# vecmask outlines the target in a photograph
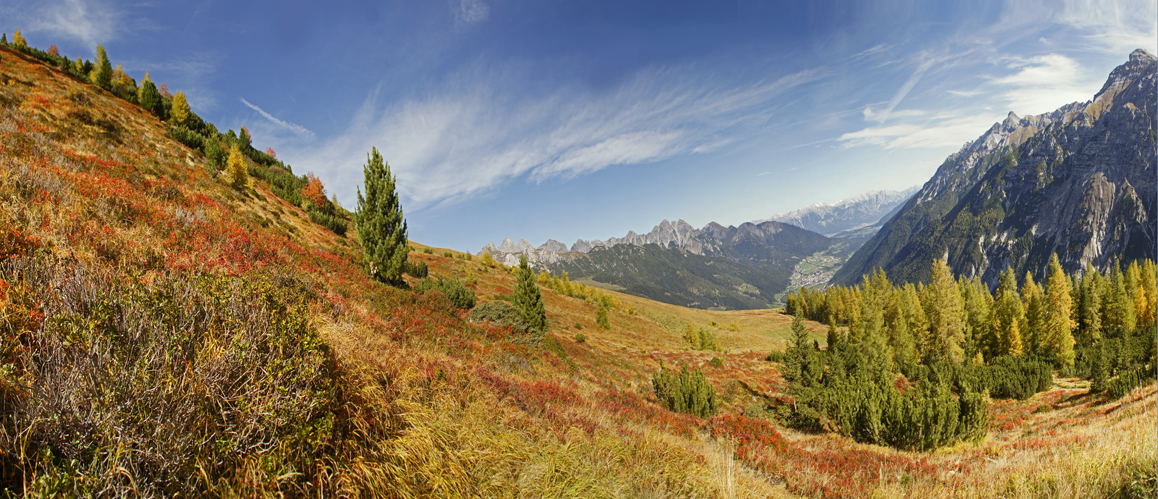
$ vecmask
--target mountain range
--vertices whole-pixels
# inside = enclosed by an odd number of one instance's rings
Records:
[[[1021,118],[1014,113],[947,158],[930,180],[833,276],[832,283],[852,284],[877,267],[883,269],[894,281],[927,281],[933,259],[946,257],[955,275],[979,276],[992,287],[1003,270],[1011,266],[1019,276],[1028,272],[1041,279],[1051,255],[1056,253],[1066,271],[1081,271],[1088,265],[1102,272],[1119,261],[1128,262],[1156,254],[1156,225],[1155,150],[1156,64],[1154,55],[1140,49],[1130,54],[1129,61],[1113,70],[1101,90],[1088,102],[1067,104],[1054,112]]]
[[[902,191],[888,190],[873,191],[842,200],[835,204],[819,203],[778,215],[754,222],[775,221],[786,223],[822,234],[829,237],[854,237],[875,232],[920,186],[913,186]]]

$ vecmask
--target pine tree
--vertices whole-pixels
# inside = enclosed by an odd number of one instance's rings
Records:
[[[516,271],[516,285],[512,302],[521,315],[524,322],[531,328],[540,332],[545,332],[547,328],[547,320],[544,305],[539,287],[535,282],[534,275],[524,255],[520,255],[520,261]],[[602,312],[604,323],[599,326],[606,329],[610,326],[606,322],[606,307],[601,300],[597,309]]]
[[[1145,310],[1138,311],[1138,322],[1142,325],[1154,325],[1158,320],[1158,268],[1153,260],[1146,259],[1142,265],[1140,279],[1140,292],[1143,296],[1143,301],[1147,304]]]
[[[154,83],[148,77],[147,72],[145,78],[138,91],[138,100],[140,107],[154,115],[160,117],[163,112],[162,98]]]
[[[1111,271],[1110,281],[1103,295],[1102,318],[1103,330],[1113,337],[1120,337],[1133,331],[1136,325],[1136,320],[1134,303],[1126,289],[1125,277],[1116,262]]]
[[[232,187],[238,190],[247,189],[249,180],[248,169],[243,156],[235,145],[230,151],[227,162],[227,169],[231,177],[231,183]]]
[[[964,361],[964,352],[963,348],[965,328],[964,313],[960,293],[945,258],[934,262],[929,286],[926,288],[925,311],[929,321],[929,335],[927,340],[930,344],[926,346],[927,351],[943,357],[959,366]]]
[[[176,124],[183,126],[188,119],[191,111],[185,95],[183,91],[177,91],[173,96],[171,104],[171,117]]]
[[[1055,252],[1049,262],[1046,290],[1047,304],[1046,325],[1044,333],[1044,351],[1052,358],[1055,365],[1063,370],[1073,366],[1075,357],[1074,349],[1072,311],[1071,283],[1062,268]]]
[[[354,219],[370,275],[383,282],[392,283],[400,283],[407,256],[407,227],[395,188],[395,179],[390,173],[389,167],[376,149],[373,148],[364,167],[364,186],[366,190],[365,198],[359,188],[357,192],[357,210],[354,215]]]
[[[111,82],[113,69],[109,60],[107,54],[103,45],[98,45],[96,50],[97,54],[97,63],[93,75],[89,78],[92,82],[101,88],[108,90],[111,88]]]
[[[1044,337],[1044,328],[1046,324],[1046,304],[1043,289],[1033,281],[1032,274],[1027,271],[1021,294],[1025,312],[1025,318],[1021,330],[1026,353],[1036,355],[1042,354],[1041,347]]]
[[[1080,343],[1084,345],[1091,345],[1101,340],[1102,336],[1101,308],[1104,284],[1101,274],[1096,271],[1091,264],[1087,264],[1086,270],[1081,281],[1080,300],[1077,305],[1077,315]]]

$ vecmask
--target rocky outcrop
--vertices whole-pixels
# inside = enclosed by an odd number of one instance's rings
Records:
[[[1042,277],[1051,254],[1056,253],[1067,271],[1080,273],[1088,263],[1103,271],[1115,261],[1154,257],[1156,249],[1156,204],[1158,200],[1155,171],[1156,57],[1140,49],[1131,54],[1128,62],[1114,70],[1099,93],[1089,102],[1068,104],[1051,113],[1022,118],[1013,113],[947,159],[914,197],[868,241],[833,278],[834,283],[849,284],[874,268],[882,268],[896,281],[925,281],[933,259],[946,255],[955,273],[980,277],[992,286],[1006,266]]]
[[[685,221],[679,220],[674,223],[664,219],[661,223],[653,228],[649,233],[642,235],[630,231],[622,238],[611,238],[606,241],[595,240],[590,242],[579,239],[572,246],[570,250],[585,253],[597,247],[610,247],[619,244],[628,244],[638,246],[646,244],[655,244],[663,248],[674,248],[683,249],[696,254],[703,254],[702,244],[695,238],[700,232]]]

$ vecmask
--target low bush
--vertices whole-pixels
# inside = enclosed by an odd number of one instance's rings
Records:
[[[673,372],[661,367],[660,371],[653,374],[652,382],[654,391],[658,400],[668,409],[675,412],[689,414],[704,418],[714,415],[719,408],[720,402],[715,389],[706,379],[699,369],[689,371],[686,365],[681,365],[680,372]]]
[[[713,367],[718,368],[723,367],[724,363],[723,359],[722,359],[718,357],[714,357],[709,361],[709,365]]]
[[[6,305],[36,303],[36,320],[4,321],[2,335],[24,348],[6,348],[0,421],[0,488],[64,496],[206,496],[247,479],[255,464],[282,477],[273,487],[282,494],[298,496],[322,489],[333,491],[331,461],[350,429],[346,418],[337,412],[345,393],[354,393],[339,374],[336,360],[309,319],[309,305],[317,296],[312,284],[293,275],[277,274],[241,278],[179,273],[161,274],[147,284],[128,281],[115,268],[27,258],[0,265],[0,279],[8,283]]]
[[[496,300],[482,303],[473,308],[469,316],[469,320],[476,323],[481,323],[485,322],[504,327],[508,327],[517,332],[526,333],[532,329],[522,320],[521,316],[514,306],[505,301]]]
[[[425,278],[413,287],[415,291],[424,293],[431,291],[439,291],[458,308],[463,310],[474,308],[476,303],[476,296],[474,291],[455,278],[443,279],[444,278],[433,279]],[[425,264],[420,262],[423,269],[425,272]]]
[[[205,137],[196,132],[194,132],[182,127],[168,127],[168,133],[172,138],[192,149],[204,152],[205,141]]]
[[[421,279],[427,277],[429,272],[427,264],[422,261],[413,261],[407,260],[404,264],[403,272],[408,275]]]
[[[779,350],[772,350],[766,358],[766,360],[771,362],[782,363],[784,359],[784,352]]]
[[[577,343],[584,343],[586,340],[586,336],[582,333],[577,333],[574,338]]]
[[[339,236],[344,237],[348,229],[348,222],[344,219],[336,215],[327,213],[311,208],[308,212],[309,219],[313,222],[326,228]],[[416,275],[416,277],[423,277],[425,273],[422,275]]]

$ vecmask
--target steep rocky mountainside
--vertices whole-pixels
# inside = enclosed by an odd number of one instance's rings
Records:
[[[1010,265],[1021,275],[1028,271],[1042,278],[1051,253],[1057,253],[1066,271],[1077,271],[1089,264],[1102,271],[1119,259],[1126,262],[1156,254],[1156,207],[1156,57],[1140,49],[1130,54],[1129,61],[1115,69],[1092,101],[1067,105],[1051,113],[1021,118],[1013,113],[960,151],[948,157],[935,174],[910,201],[835,274],[832,283],[847,284],[858,281],[862,275],[879,266],[897,281],[926,281],[932,260],[946,255],[955,274],[977,276],[994,286],[1000,272]]]
[[[819,203],[785,213],[777,214],[755,223],[767,221],[777,221],[793,225],[831,237],[843,237],[847,234],[871,227],[879,229],[883,218],[898,208],[919,189],[918,185],[901,191],[889,190],[872,191],[855,197],[845,199],[835,204]]]

